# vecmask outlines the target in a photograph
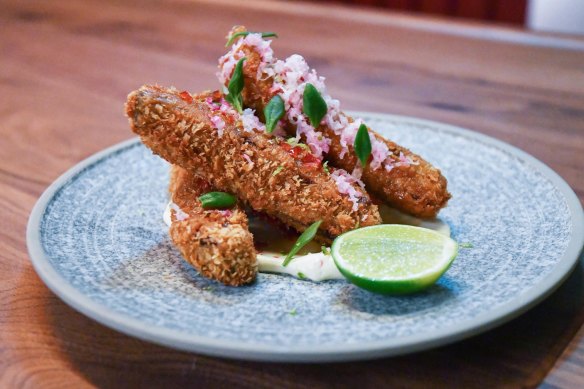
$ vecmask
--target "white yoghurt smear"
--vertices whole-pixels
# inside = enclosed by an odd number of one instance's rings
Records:
[[[255,241],[260,247],[257,254],[257,258],[260,272],[287,274],[300,279],[308,279],[316,282],[344,278],[337,268],[330,254],[324,254],[320,245],[315,242],[311,242],[302,249],[286,267],[282,266],[283,260],[295,242],[297,236],[293,236],[254,215],[249,215],[249,226]],[[400,212],[384,205],[380,205],[379,210],[384,224],[403,224],[417,226],[434,230],[450,237],[450,229],[447,223],[439,219],[423,220]],[[171,209],[177,206],[169,202],[164,212],[163,220],[169,227],[171,223]]]

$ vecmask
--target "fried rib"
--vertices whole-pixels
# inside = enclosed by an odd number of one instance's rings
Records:
[[[210,188],[206,181],[177,166],[172,166],[169,189],[172,202],[180,208],[172,210],[172,222],[169,233],[173,242],[187,262],[197,269],[200,274],[208,278],[216,280],[230,286],[238,286],[254,282],[258,268],[252,233],[248,230],[247,215],[237,206],[230,210],[204,210],[198,198],[202,194],[208,192]]]
[[[339,192],[338,184],[319,164],[307,163],[306,155],[291,153],[288,144],[261,131],[244,127],[243,117],[227,109],[216,110],[215,102],[222,96],[218,93],[194,96],[172,89],[167,89],[155,86],[144,86],[128,95],[126,110],[132,129],[152,151],[173,164],[179,165],[190,173],[205,178],[217,190],[233,193],[242,201],[255,210],[276,218],[299,231],[303,231],[315,221],[323,220],[319,231],[321,239],[329,240],[358,226],[379,224],[381,220],[377,207],[371,201],[367,193],[355,184],[344,184],[354,195],[356,202]]]
[[[388,160],[392,165],[387,169],[383,166],[373,168],[370,162],[363,171],[361,178],[369,192],[387,204],[409,214],[419,217],[428,218],[435,217],[440,209],[444,207],[451,196],[447,189],[447,181],[440,171],[422,158],[405,148],[385,139],[368,127],[369,134],[389,150]],[[274,76],[265,72],[266,68],[273,68],[277,61],[271,54],[271,49],[262,46],[264,50],[268,50],[270,59],[266,60],[258,51],[257,46],[246,45],[243,39],[239,38],[229,54],[220,60],[220,71],[230,78],[234,59],[246,57],[243,69],[245,87],[242,94],[245,106],[250,107],[260,113],[273,96],[281,93],[274,81]],[[351,173],[359,162],[355,154],[352,143],[342,147],[342,137],[323,121],[316,130],[330,140],[330,148],[324,157],[333,165]],[[291,136],[297,136],[297,126],[284,118],[286,132]],[[340,120],[353,124],[354,119],[339,111]],[[229,34],[246,31],[244,27],[238,25]],[[303,134],[302,139],[307,140]],[[227,78],[224,84],[228,84]]]

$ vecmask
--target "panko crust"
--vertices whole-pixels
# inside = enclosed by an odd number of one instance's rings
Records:
[[[258,266],[252,235],[248,228],[248,219],[244,212],[237,206],[229,210],[205,210],[198,199],[201,194],[207,193],[211,188],[205,180],[196,176],[177,166],[172,166],[171,171],[169,189],[171,199],[188,217],[183,220],[177,220],[176,212],[172,211],[172,221],[169,232],[171,239],[186,261],[196,268],[199,273],[204,276],[230,286],[239,286],[253,282],[257,276]]]
[[[381,220],[377,207],[371,201],[367,193],[358,186],[353,186],[360,196],[358,206],[353,210],[354,203],[346,196],[340,193],[335,182],[322,168],[314,169],[293,158],[282,146],[283,142],[261,131],[244,131],[240,117],[223,116],[225,127],[221,132],[212,124],[211,117],[215,114],[206,102],[208,98],[217,99],[218,92],[193,96],[185,100],[177,90],[153,86],[144,86],[128,95],[126,111],[132,129],[153,152],[173,164],[179,165],[190,173],[206,179],[216,189],[234,194],[244,203],[256,211],[265,213],[302,232],[315,221],[323,220],[319,232],[321,239],[329,240],[356,227],[379,224]]]
[[[447,189],[447,181],[440,171],[418,155],[395,143],[386,139],[368,127],[370,135],[385,143],[393,156],[398,159],[401,153],[415,163],[408,166],[396,166],[390,172],[381,167],[373,171],[368,164],[363,171],[362,180],[366,186],[367,191],[385,203],[406,213],[423,218],[434,218],[447,203],[451,196]],[[246,59],[243,67],[244,83],[245,87],[242,93],[244,105],[253,108],[259,113],[263,112],[263,108],[277,92],[273,90],[273,78],[258,71],[261,61],[261,55],[252,47],[244,45],[241,48]],[[321,124],[316,130],[322,132],[324,136],[331,140],[330,149],[325,158],[330,161],[331,165],[352,172],[358,161],[351,144],[348,153],[343,156],[340,137],[325,124]],[[296,127],[289,123],[284,127],[290,136],[296,136]],[[245,26],[235,26],[228,35],[229,36],[236,32],[246,32]],[[340,113],[346,116],[349,122],[353,122],[353,117]]]

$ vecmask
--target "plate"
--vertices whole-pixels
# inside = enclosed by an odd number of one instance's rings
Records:
[[[198,353],[248,360],[310,362],[357,360],[408,353],[445,344],[482,332],[517,316],[552,292],[567,276],[575,264],[584,241],[584,224],[581,204],[569,186],[547,166],[514,147],[475,132],[443,124],[413,118],[357,112],[373,128],[424,157],[441,169],[448,180],[453,199],[439,217],[450,226],[454,240],[473,245],[462,249],[449,271],[428,291],[413,296],[393,297],[372,294],[341,280],[316,283],[273,274],[260,274],[256,284],[232,289],[203,278],[184,261],[170,243],[162,215],[167,199],[168,165],[134,139],[97,153],[68,171],[47,189],[35,206],[28,223],[27,236],[29,254],[36,271],[49,288],[73,308],[107,326],[148,341]]]

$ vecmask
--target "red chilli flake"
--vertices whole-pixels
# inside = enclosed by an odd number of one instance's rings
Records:
[[[194,103],[193,102],[193,99],[191,95],[186,91],[183,91],[179,93],[179,96],[185,101],[190,104]]]
[[[301,161],[306,164],[320,164],[320,159],[310,153],[307,153],[302,157]]]
[[[303,153],[303,149],[297,145],[287,152],[296,159],[300,159],[299,158]]]
[[[295,146],[293,147],[289,144],[285,142],[281,142],[280,145],[285,151],[295,159],[310,167],[317,167],[321,165],[321,160],[310,152],[299,146]]]

